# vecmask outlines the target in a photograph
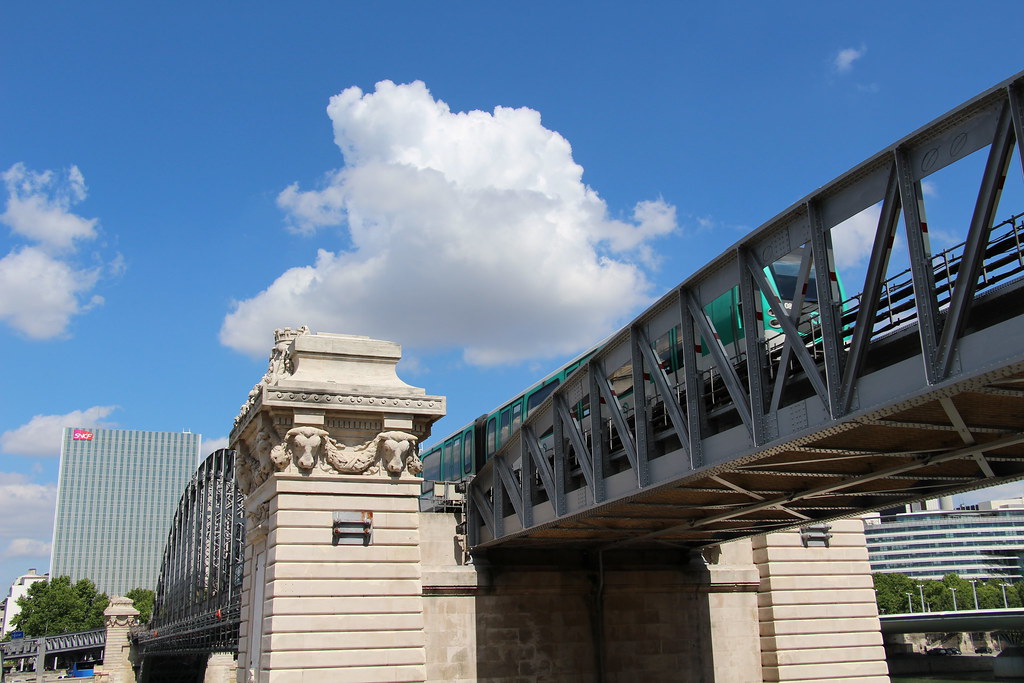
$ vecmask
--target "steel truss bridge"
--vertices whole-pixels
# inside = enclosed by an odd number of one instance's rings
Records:
[[[105,646],[106,628],[87,631],[46,636],[37,638],[19,638],[4,642],[0,646],[4,660],[21,659],[35,659],[40,651],[40,644],[43,643],[43,650],[47,655],[74,652],[84,652],[95,651],[101,655]]]
[[[470,543],[477,553],[555,549],[605,550],[700,549],[734,539],[795,527],[1018,479],[1024,475],[1024,228],[1021,217],[996,212],[1016,148],[1016,173],[1024,144],[1024,71],[893,144],[774,217],[682,283],[610,339],[540,406],[469,485]],[[981,165],[973,214],[958,247],[935,254],[930,247],[923,180],[953,165],[963,174]],[[874,220],[873,244],[860,294],[844,301],[836,274],[833,240],[851,217]],[[744,337],[715,328],[712,303],[728,292],[736,292]],[[793,300],[783,303],[765,269],[781,260],[796,265]],[[909,269],[890,277],[896,241],[906,247]]]
[[[145,658],[164,655],[201,654],[217,651],[237,651],[245,531],[244,496],[238,489],[234,477],[234,450],[220,449],[209,456],[200,466],[181,497],[166,544],[151,624],[133,633],[133,638]]]

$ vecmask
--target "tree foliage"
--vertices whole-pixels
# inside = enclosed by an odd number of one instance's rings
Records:
[[[875,573],[873,577],[878,607],[881,614],[890,614],[929,611],[954,611],[954,590],[955,592],[955,607],[958,611],[975,609],[975,589],[977,594],[977,609],[991,609],[1022,606],[1024,594],[1024,581],[1012,585],[1003,578],[992,578],[972,581],[964,579],[954,573],[948,574],[941,580],[916,580],[899,573]],[[925,601],[923,607],[921,600],[922,595]]]
[[[107,594],[98,592],[94,583],[88,579],[82,579],[72,584],[69,576],[59,576],[46,581],[37,581],[30,586],[26,595],[18,599],[19,613],[12,621],[16,629],[24,631],[26,636],[32,637],[81,631],[100,628],[104,625],[103,613],[109,602]]]
[[[141,588],[134,588],[125,594],[125,597],[133,600],[135,609],[140,612],[139,619],[139,624],[147,624],[151,617],[155,599],[155,593],[153,590]]]

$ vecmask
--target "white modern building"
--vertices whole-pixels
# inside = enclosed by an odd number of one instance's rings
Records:
[[[954,573],[965,579],[1001,578],[1024,579],[1024,498],[1008,500],[998,500],[952,509],[951,499],[916,504],[903,512],[873,513],[864,517],[865,533],[872,573],[901,573],[916,579],[940,579],[947,574]]]
[[[12,621],[20,610],[16,600],[26,595],[31,585],[38,581],[45,581],[49,578],[46,574],[38,575],[36,568],[29,568],[28,573],[17,578],[11,586],[8,594],[4,602],[2,630],[0,638],[4,637],[13,630]]]

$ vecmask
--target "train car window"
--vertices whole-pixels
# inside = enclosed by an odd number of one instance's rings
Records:
[[[560,380],[556,378],[536,391],[527,398],[526,413],[527,416],[538,406],[559,386]]]
[[[506,442],[511,432],[511,408],[507,408],[501,411],[500,418],[501,422],[499,436],[499,441],[498,446]]]
[[[452,481],[458,477],[458,469],[456,466],[454,453],[458,439],[452,439],[445,443],[442,469],[442,473],[445,481]]]
[[[522,401],[519,401],[513,405],[511,409],[511,431],[514,432],[520,427],[522,420],[522,409],[523,405]]]
[[[440,459],[441,451],[439,447],[435,447],[430,450],[422,459],[424,466],[424,480],[429,481],[436,481],[440,480]]]
[[[492,416],[487,420],[486,435],[486,453],[488,458],[493,455],[496,449],[496,428],[497,418]]]
[[[467,475],[472,474],[474,465],[474,434],[472,428],[463,433],[463,474]]]
[[[801,264],[799,258],[792,255],[788,255],[771,264],[769,269],[780,298],[784,301],[793,301],[795,294],[795,290]],[[808,276],[807,288],[804,300],[808,302],[817,302],[815,272],[813,265]]]

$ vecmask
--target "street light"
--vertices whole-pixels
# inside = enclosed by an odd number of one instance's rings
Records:
[[[974,598],[975,611],[979,610],[978,598],[977,595],[976,585],[977,579],[973,579],[969,581],[972,585],[972,589]]]
[[[911,595],[912,596],[911,592],[906,592],[906,593],[908,600],[908,613],[913,613],[912,599]]]
[[[923,593],[923,584],[918,584],[919,591],[921,604],[922,612],[926,611],[925,607],[925,603]]]
[[[952,596],[953,602],[953,611],[958,611],[956,599],[956,593],[957,589],[955,587],[951,587]]]
[[[1004,608],[1008,608],[1008,604],[1006,592],[1006,587],[1010,584],[1004,583],[1000,583],[1001,588],[1004,601]]]

